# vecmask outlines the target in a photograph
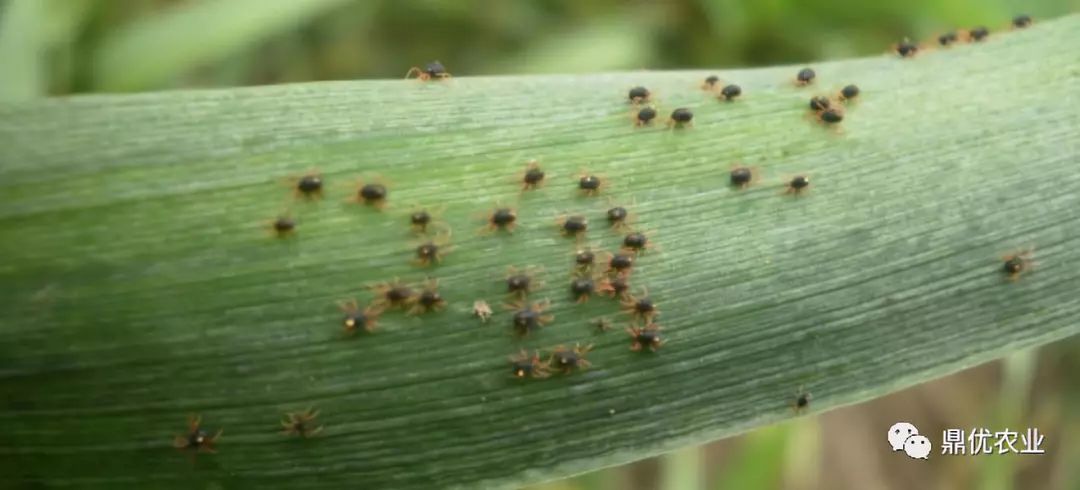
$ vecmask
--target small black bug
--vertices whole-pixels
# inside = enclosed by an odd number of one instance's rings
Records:
[[[517,355],[509,357],[512,370],[512,374],[515,378],[522,379],[530,377],[540,379],[550,376],[547,363],[541,361],[538,351],[534,351],[531,355],[523,348]]]
[[[633,256],[629,254],[614,254],[609,261],[608,273],[627,273],[632,269],[634,262]]]
[[[452,251],[453,247],[450,246],[450,232],[446,231],[437,235],[431,239],[417,244],[414,249],[416,257],[414,263],[419,266],[427,266],[441,263],[444,256]]]
[[[439,283],[437,279],[428,279],[424,284],[421,290],[411,308],[409,309],[408,314],[415,315],[431,312],[441,311],[446,305],[446,302],[438,290]]]
[[[587,369],[592,364],[584,358],[592,348],[591,344],[584,347],[577,343],[573,349],[560,345],[556,347],[553,351],[548,363],[549,365],[561,369],[563,374],[570,374],[576,369]]]
[[[629,252],[641,254],[648,250],[656,248],[654,244],[650,240],[648,234],[641,232],[630,232],[623,238],[622,249]]]
[[[650,125],[657,115],[657,111],[652,107],[643,107],[635,113],[634,120],[635,126],[641,127]]]
[[[628,327],[626,330],[632,339],[631,350],[636,352],[641,351],[647,348],[654,353],[663,343],[660,333],[661,327],[653,323],[649,323],[644,327]]]
[[[914,56],[919,50],[919,46],[913,42],[905,38],[904,40],[896,44],[894,48],[896,53],[905,58]]]
[[[411,287],[395,278],[393,282],[382,282],[369,287],[375,293],[376,297],[373,303],[374,307],[379,309],[390,308],[399,308],[407,310],[416,301],[416,293]]]
[[[369,333],[373,332],[377,325],[378,318],[381,313],[381,309],[370,306],[361,310],[355,300],[339,303],[339,307],[344,315],[343,324],[346,333],[353,333],[361,329]]]
[[[618,275],[614,277],[605,277],[596,288],[598,292],[616,299],[623,300],[628,299],[630,287],[629,280],[625,275]]]
[[[983,41],[989,34],[989,30],[984,26],[979,26],[970,30],[968,34],[971,40],[977,42]]]
[[[574,262],[576,268],[583,270],[589,270],[594,266],[596,254],[590,249],[580,249],[575,252]]]
[[[597,196],[607,185],[606,179],[600,176],[583,171],[577,176],[577,186],[578,190],[582,195],[589,196]]]
[[[285,216],[280,216],[271,223],[271,227],[274,233],[279,237],[285,237],[290,235],[295,232],[297,226],[296,221],[289,217]]]
[[[571,294],[576,303],[583,303],[589,300],[589,299],[596,289],[595,283],[593,279],[587,275],[581,275],[579,274],[571,280],[570,287]]]
[[[587,231],[588,223],[585,217],[578,215],[574,215],[570,216],[560,217],[557,222],[562,234],[565,236],[579,237]]]
[[[441,80],[451,78],[451,74],[447,72],[446,68],[441,62],[436,60],[428,63],[422,68],[413,66],[407,73],[405,78],[409,78],[415,73],[420,81]]]
[[[685,126],[692,126],[693,112],[688,108],[677,108],[672,112],[668,122],[668,127],[681,128]]]
[[[730,186],[740,189],[748,187],[758,179],[757,172],[754,168],[737,165],[731,168],[729,175]]]
[[[814,70],[808,67],[802,69],[797,73],[795,83],[800,86],[805,85],[812,83],[816,76],[816,74]]]
[[[720,81],[719,77],[715,75],[711,75],[706,77],[703,82],[701,86],[702,90],[714,90],[716,86]]]
[[[1034,265],[1032,258],[1033,251],[1028,249],[1009,254],[1002,257],[1003,263],[1002,270],[1007,276],[1008,280],[1013,281],[1017,280],[1023,273],[1031,269]]]
[[[628,95],[629,101],[632,103],[639,103],[650,100],[651,95],[650,91],[646,88],[642,86],[638,86],[630,89]]]
[[[1018,28],[1026,28],[1032,24],[1032,18],[1028,15],[1022,14],[1013,18],[1012,23],[1013,27]]]
[[[366,183],[360,182],[357,193],[355,197],[355,201],[361,203],[381,209],[385,207],[388,196],[388,189],[385,183],[379,180]]]
[[[951,32],[944,33],[938,36],[937,40],[940,46],[947,46],[953,44],[958,40],[958,34],[954,31],[949,31]]]
[[[323,180],[320,175],[312,173],[312,174],[303,175],[298,179],[296,181],[295,189],[297,194],[303,197],[310,198],[322,197],[323,184]]]
[[[421,231],[426,231],[427,226],[432,222],[432,215],[426,210],[421,209],[410,214],[410,222],[414,229]]]
[[[192,415],[188,417],[187,433],[180,435],[174,435],[173,447],[180,449],[186,449],[190,448],[200,452],[216,453],[215,444],[223,432],[220,428],[212,437],[201,425],[201,417],[197,415]]]
[[[643,289],[642,296],[634,296],[632,295],[621,302],[622,307],[625,312],[646,321],[650,321],[660,313],[656,305],[648,294],[647,290]]]
[[[735,84],[730,84],[723,87],[719,96],[719,98],[729,102],[734,100],[734,99],[742,94],[742,90],[740,86]]]
[[[517,212],[515,209],[506,207],[497,207],[487,214],[486,219],[487,224],[482,232],[487,233],[498,231],[504,231],[512,234],[517,222]]]
[[[800,414],[800,413],[808,408],[810,404],[812,397],[810,393],[803,391],[801,387],[796,394],[795,398],[792,402],[792,407],[796,414]]]
[[[849,84],[841,89],[840,94],[841,100],[848,101],[854,99],[859,95],[860,91],[859,87],[853,84]]]
[[[286,419],[281,422],[282,427],[284,428],[283,433],[290,436],[298,436],[302,438],[312,437],[322,431],[323,426],[314,427],[314,422],[320,411],[309,408],[303,412],[299,413],[286,413]]]
[[[508,293],[519,298],[523,298],[543,284],[535,279],[541,269],[534,267],[527,267],[520,269],[510,266],[505,277],[505,281]]]
[[[828,98],[823,96],[816,96],[811,98],[809,104],[810,108],[814,111],[822,111],[829,108],[831,104]]]
[[[605,213],[605,217],[610,227],[614,229],[619,230],[627,228],[632,221],[634,221],[635,217],[634,213],[632,213],[623,205],[612,204]]]
[[[827,125],[830,125],[838,123],[842,121],[844,117],[843,112],[837,107],[831,107],[819,112],[817,116],[819,121]]]
[[[522,183],[522,190],[535,190],[542,186],[545,179],[546,175],[536,160],[531,160],[527,162],[526,169],[520,175],[519,179]]]
[[[549,323],[554,319],[553,315],[545,314],[546,309],[550,306],[550,302],[546,300],[535,303],[529,303],[520,301],[506,306],[514,311],[512,318],[512,326],[514,330],[518,335],[523,337]]]
[[[791,194],[798,195],[806,190],[810,184],[810,180],[809,176],[799,175],[792,178],[786,185],[785,194]]]

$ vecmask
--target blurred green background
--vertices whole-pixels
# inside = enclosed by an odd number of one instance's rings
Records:
[[[1080,10],[1080,0],[909,0],[905,1],[813,0],[408,0],[0,0],[0,102],[20,101],[51,95],[235,86],[323,80],[402,77],[409,68],[438,58],[456,75],[596,72],[613,70],[741,67],[880,54],[900,38],[927,39],[948,29],[986,25],[993,31],[1004,30],[1015,13],[1029,13],[1038,21]],[[1071,339],[1034,352],[1026,352],[867,403],[797,420],[698,448],[537,487],[544,490],[684,489],[980,489],[1080,489],[1080,465],[1066,463],[1080,461],[1080,339]],[[996,430],[1036,427],[1046,435],[1045,455],[940,456],[941,430],[974,427]],[[911,421],[936,444],[930,461],[915,461],[889,451],[884,434],[892,422]]]

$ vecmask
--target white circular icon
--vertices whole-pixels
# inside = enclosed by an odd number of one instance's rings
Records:
[[[905,450],[905,442],[908,438],[919,434],[918,429],[912,424],[905,422],[898,422],[890,427],[888,434],[888,440],[894,452]]]
[[[919,459],[928,459],[928,454],[931,452],[932,446],[928,438],[920,435],[914,435],[907,438],[904,442],[904,451],[909,457]]]

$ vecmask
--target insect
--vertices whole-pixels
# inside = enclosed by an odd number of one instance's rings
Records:
[[[575,250],[574,257],[574,264],[576,269],[583,271],[591,270],[595,263],[596,259],[596,254],[589,248]]]
[[[643,288],[641,296],[635,296],[631,295],[621,302],[624,312],[641,319],[649,322],[659,314],[658,308],[649,295],[647,289]]]
[[[844,118],[844,114],[840,107],[832,107],[819,111],[816,115],[816,119],[822,124],[829,126],[835,125],[841,122]]]
[[[514,311],[512,319],[512,326],[514,330],[518,335],[523,337],[549,323],[554,319],[553,315],[544,313],[550,305],[548,299],[540,302],[532,303],[521,301],[508,305],[507,308]]]
[[[809,106],[811,110],[816,111],[822,111],[829,108],[831,104],[828,98],[823,96],[815,96],[810,99]]]
[[[493,313],[489,305],[483,300],[474,300],[473,307],[473,315],[478,317],[484,323],[486,323]]]
[[[452,251],[453,247],[450,246],[450,231],[447,230],[426,241],[424,241],[415,246],[415,256],[414,263],[419,266],[427,266],[441,263],[444,256]]]
[[[409,78],[415,73],[417,77],[420,81],[443,80],[451,78],[452,76],[440,61],[436,60],[428,63],[422,68],[414,66],[406,73],[405,79]]]
[[[314,420],[319,416],[319,411],[309,407],[304,412],[296,413],[287,413],[285,420],[281,420],[281,424],[284,429],[283,434],[290,436],[298,436],[302,438],[312,437],[322,431],[322,426],[314,427]]]
[[[816,76],[816,74],[814,70],[808,67],[802,69],[798,72],[796,76],[795,83],[798,86],[804,86],[812,83]]]
[[[539,268],[530,266],[520,269],[510,266],[506,275],[506,284],[508,293],[522,299],[534,290],[540,287],[543,284],[539,282],[534,278],[541,272]]]
[[[409,219],[410,225],[413,231],[419,233],[426,233],[431,226],[438,224],[437,219],[445,208],[439,208],[417,207],[409,215]]]
[[[758,180],[758,173],[755,168],[739,165],[733,165],[729,173],[729,181],[731,186],[740,189],[744,189],[748,187]]]
[[[649,126],[656,117],[657,113],[656,109],[652,107],[644,107],[634,113],[634,123],[636,127]]]
[[[728,84],[722,88],[720,94],[717,98],[729,102],[731,102],[742,94],[742,90],[740,86],[736,84]]]
[[[530,377],[538,379],[546,378],[550,376],[547,363],[541,361],[539,351],[535,351],[530,355],[526,350],[522,349],[517,355],[508,357],[512,368],[512,374],[515,378],[522,379]]]
[[[715,75],[711,75],[705,78],[701,86],[702,90],[710,91],[715,89],[716,85],[720,82],[720,78]]]
[[[362,182],[358,183],[356,196],[354,198],[354,202],[356,202],[371,206],[381,210],[385,207],[388,196],[388,189],[386,184],[379,179],[375,179],[374,181],[366,183]]]
[[[563,235],[569,237],[579,237],[584,234],[587,230],[588,225],[587,220],[584,216],[576,215],[567,216],[561,217],[556,221]]]
[[[622,250],[628,251],[634,253],[641,254],[650,249],[655,249],[656,247],[650,240],[649,234],[635,231],[627,234],[624,238],[622,244]]]
[[[439,311],[443,309],[446,305],[446,301],[441,295],[438,290],[439,283],[438,279],[429,278],[423,285],[419,294],[417,295],[416,300],[409,309],[408,314],[415,315]]]
[[[520,179],[522,183],[522,191],[537,189],[542,186],[546,175],[537,160],[531,160],[527,162],[526,168],[521,175]]]
[[[958,41],[958,36],[955,31],[951,31],[942,34],[938,36],[937,40],[939,45],[943,46],[947,46],[954,43]]]
[[[277,237],[282,238],[290,236],[296,231],[297,224],[295,220],[288,216],[279,216],[270,223],[271,230]]]
[[[792,408],[797,415],[809,407],[812,398],[811,393],[804,391],[802,387],[800,387],[794,399],[791,404]]]
[[[310,199],[321,198],[323,189],[323,180],[320,174],[316,172],[310,172],[290,180],[294,189],[294,194],[298,197]]]
[[[1028,249],[1008,254],[1002,257],[1003,262],[1002,271],[1007,275],[1007,279],[1011,281],[1016,281],[1023,273],[1032,269],[1035,264],[1032,259],[1033,249]]]
[[[1032,24],[1032,18],[1028,15],[1022,14],[1013,18],[1012,23],[1013,27],[1020,29],[1028,27]]]
[[[649,90],[645,87],[641,86],[637,86],[630,89],[628,93],[628,97],[630,102],[635,104],[647,101],[651,98],[651,94]]]
[[[654,353],[663,343],[660,333],[661,327],[653,323],[650,323],[644,327],[628,327],[626,330],[632,339],[631,350],[637,352],[647,348]]]
[[[173,446],[179,449],[185,449],[192,448],[199,452],[203,452],[216,453],[215,445],[222,433],[222,429],[219,429],[212,437],[201,425],[201,416],[191,414],[188,418],[187,432],[182,435],[174,435]]]
[[[573,299],[579,304],[586,302],[596,290],[596,285],[594,279],[587,274],[575,274],[570,283],[570,291]]]
[[[632,269],[634,262],[634,257],[630,254],[619,253],[612,256],[608,262],[608,266],[607,273],[627,273]]]
[[[892,47],[896,53],[902,57],[906,58],[913,57],[919,50],[919,46],[913,42],[906,38]]]
[[[597,287],[597,291],[602,294],[621,300],[628,299],[630,287],[629,279],[623,275],[618,275],[614,277],[607,277],[601,280]]]
[[[983,41],[987,37],[989,36],[989,30],[984,26],[977,26],[969,31],[968,35],[971,40],[977,42]]]
[[[693,112],[688,108],[676,108],[671,114],[667,124],[669,128],[680,128],[692,126]]]
[[[855,99],[859,95],[860,91],[859,87],[853,84],[849,84],[842,88],[839,94],[839,98],[843,101],[849,101]]]
[[[415,299],[416,293],[411,287],[395,278],[392,282],[385,282],[376,284],[370,287],[376,295],[374,306],[379,309],[388,308],[399,308],[406,309],[411,306]]]
[[[578,176],[578,189],[580,193],[586,196],[594,196],[599,194],[607,185],[607,181],[602,177],[583,171]]]
[[[379,308],[371,306],[361,310],[355,300],[339,303],[339,307],[344,315],[343,324],[346,333],[352,333],[360,329],[370,333],[374,331],[377,325],[377,321],[381,311]]]
[[[561,369],[563,374],[570,374],[576,369],[587,369],[591,364],[585,357],[592,348],[591,344],[583,347],[576,343],[574,348],[568,348],[562,345],[557,346],[553,351],[548,364]]]
[[[810,184],[810,177],[803,175],[797,175],[788,182],[785,187],[785,194],[789,194],[798,195],[807,190]]]
[[[517,213],[516,209],[505,207],[497,207],[488,214],[486,219],[487,223],[485,228],[485,232],[504,231],[512,234],[513,230],[516,225]]]

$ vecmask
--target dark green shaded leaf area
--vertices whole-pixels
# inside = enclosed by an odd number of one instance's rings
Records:
[[[439,84],[400,80],[318,83],[228,90],[80,97],[0,107],[0,330],[0,486],[151,487],[467,488],[511,486],[556,478],[738,433],[794,416],[790,404],[800,387],[814,394],[809,413],[854,403],[1079,332],[1080,248],[1080,97],[1079,16],[994,35],[983,43],[923,52],[911,60],[890,56],[812,64],[819,77],[809,88],[792,84],[798,65],[755,70],[618,73],[586,76],[460,77]],[[612,251],[621,239],[602,219],[610,201],[630,207],[658,247],[640,258],[632,280],[658,303],[667,343],[656,353],[632,353],[617,302],[600,297],[578,306],[568,296],[574,240],[560,237],[555,222],[563,214],[584,214],[591,222],[583,244]],[[337,301],[373,298],[366,286],[396,278],[415,284],[429,276],[439,278],[449,308],[423,317],[387,312],[373,335],[344,336]],[[508,267],[543,266],[535,299],[550,298],[555,321],[521,341],[512,335],[503,279]],[[511,378],[506,357],[521,348],[541,349],[594,343],[587,372],[523,382]],[[415,267],[407,213],[421,205],[441,208],[455,248],[434,268]],[[662,118],[678,106],[694,109],[694,128],[633,128],[625,93],[637,83],[651,89]],[[807,116],[810,96],[833,94],[849,82],[861,86],[860,100],[849,105],[841,132],[826,130]],[[170,445],[190,413],[200,413],[208,430],[224,429],[217,454],[188,455]],[[283,413],[320,408],[323,433],[308,441],[279,434]],[[389,182],[389,204],[382,212],[349,201],[359,178]],[[295,200],[286,180],[312,168],[322,173],[327,187],[324,200]],[[513,235],[480,233],[484,214],[500,203],[518,208],[519,224]],[[711,72],[743,87],[743,98],[722,104],[697,87]],[[1036,269],[1007,281],[1000,256],[1032,246]],[[534,157],[548,173],[543,189],[522,193],[514,176]],[[580,168],[605,176],[610,184],[599,197],[581,197],[573,187]],[[728,169],[736,161],[758,168],[762,179],[745,191],[728,187]],[[287,211],[300,223],[295,237],[279,240],[269,234],[266,222]],[[802,196],[783,195],[786,178],[809,174],[812,188]],[[470,314],[475,299],[485,299],[497,312],[486,325]],[[600,334],[589,322],[606,315],[618,328]]]

